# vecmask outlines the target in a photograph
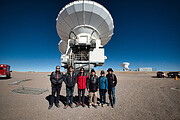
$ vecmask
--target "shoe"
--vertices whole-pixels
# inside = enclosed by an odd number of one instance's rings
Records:
[[[88,108],[91,108],[91,105],[89,105]]]
[[[74,107],[73,104],[70,104],[70,107],[73,108]]]
[[[100,105],[100,103],[96,103],[98,104],[99,107]]]
[[[52,105],[49,105],[48,109],[49,111],[52,107]]]
[[[60,105],[58,104],[55,105],[57,106],[55,107],[60,108]]]
[[[79,107],[80,104],[78,102],[75,107]]]
[[[115,104],[113,104],[113,108],[115,108]]]
[[[110,105],[113,107],[111,108],[114,108],[114,104]]]
[[[83,102],[82,107],[85,107],[85,103],[84,104]]]
[[[65,104],[64,109],[67,109],[68,105],[66,105]]]
[[[103,104],[101,104],[101,107],[103,107]]]
[[[97,105],[95,105],[94,106],[97,110]]]

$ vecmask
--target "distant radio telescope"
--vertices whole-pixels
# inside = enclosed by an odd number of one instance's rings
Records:
[[[123,71],[129,71],[129,67],[127,67],[131,64],[127,62],[123,62],[121,65],[122,68],[123,66]]]

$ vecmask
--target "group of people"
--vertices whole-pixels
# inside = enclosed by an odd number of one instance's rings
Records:
[[[81,68],[79,73],[77,75],[74,70],[73,72],[73,67],[71,66],[69,67],[67,72],[65,75],[61,72],[60,71],[60,66],[56,66],[56,71],[51,73],[50,78],[52,90],[52,94],[50,98],[49,105],[48,109],[51,109],[53,105],[54,101],[55,102],[55,106],[59,108],[60,107],[59,103],[61,87],[62,87],[63,80],[66,85],[66,103],[64,107],[64,109],[68,108],[69,105],[72,109],[74,107],[73,104],[73,96],[75,84],[77,83],[78,89],[78,101],[75,107],[77,107],[81,105],[84,107],[85,107],[85,89],[86,91],[86,88],[89,93],[89,103],[88,107],[95,106],[93,107],[97,108],[97,93],[99,90],[100,97],[100,101],[102,108],[106,102],[106,92],[108,91],[109,98],[110,102],[110,104],[113,108],[115,105],[115,87],[117,84],[117,79],[115,74],[113,74],[113,72],[112,68],[110,68],[106,71],[109,73],[105,76],[105,72],[102,70],[100,74],[101,74],[100,77],[97,76],[95,70],[93,69],[91,70],[91,74],[88,76],[84,70],[83,66],[82,68]],[[55,98],[55,94],[57,94],[56,96]]]

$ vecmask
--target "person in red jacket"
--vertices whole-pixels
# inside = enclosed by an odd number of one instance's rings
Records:
[[[78,107],[79,106],[81,102],[81,97],[82,99],[82,106],[85,107],[85,97],[84,97],[86,86],[86,82],[87,76],[85,72],[84,73],[84,69],[83,66],[80,70],[80,71],[77,76],[78,93],[79,101],[80,102],[78,102],[76,107]],[[81,96],[82,93],[82,98]]]

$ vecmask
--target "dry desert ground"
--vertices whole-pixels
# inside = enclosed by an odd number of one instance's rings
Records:
[[[170,88],[180,88],[180,80],[175,80],[172,78],[156,78],[156,72],[115,72],[118,79],[118,83],[116,87],[116,105],[114,109],[106,105],[105,107],[98,106],[98,109],[92,108],[84,107],[72,108],[68,107],[67,109],[63,109],[64,105],[63,105],[65,98],[66,92],[64,82],[61,91],[60,108],[56,108],[55,106],[50,110],[48,110],[48,97],[51,93],[51,88],[50,84],[49,77],[50,72],[12,72],[12,78],[8,79],[0,79],[0,120],[114,120],[176,120],[180,120],[180,93],[179,89],[173,90]],[[16,93],[11,91],[13,90],[22,86],[26,87],[47,89],[50,90],[38,95]],[[8,85],[8,84],[16,81],[25,80],[31,79],[27,81],[22,81],[21,83]],[[75,91],[74,95],[77,99],[77,87],[75,87]],[[86,90],[86,95],[88,94]]]

